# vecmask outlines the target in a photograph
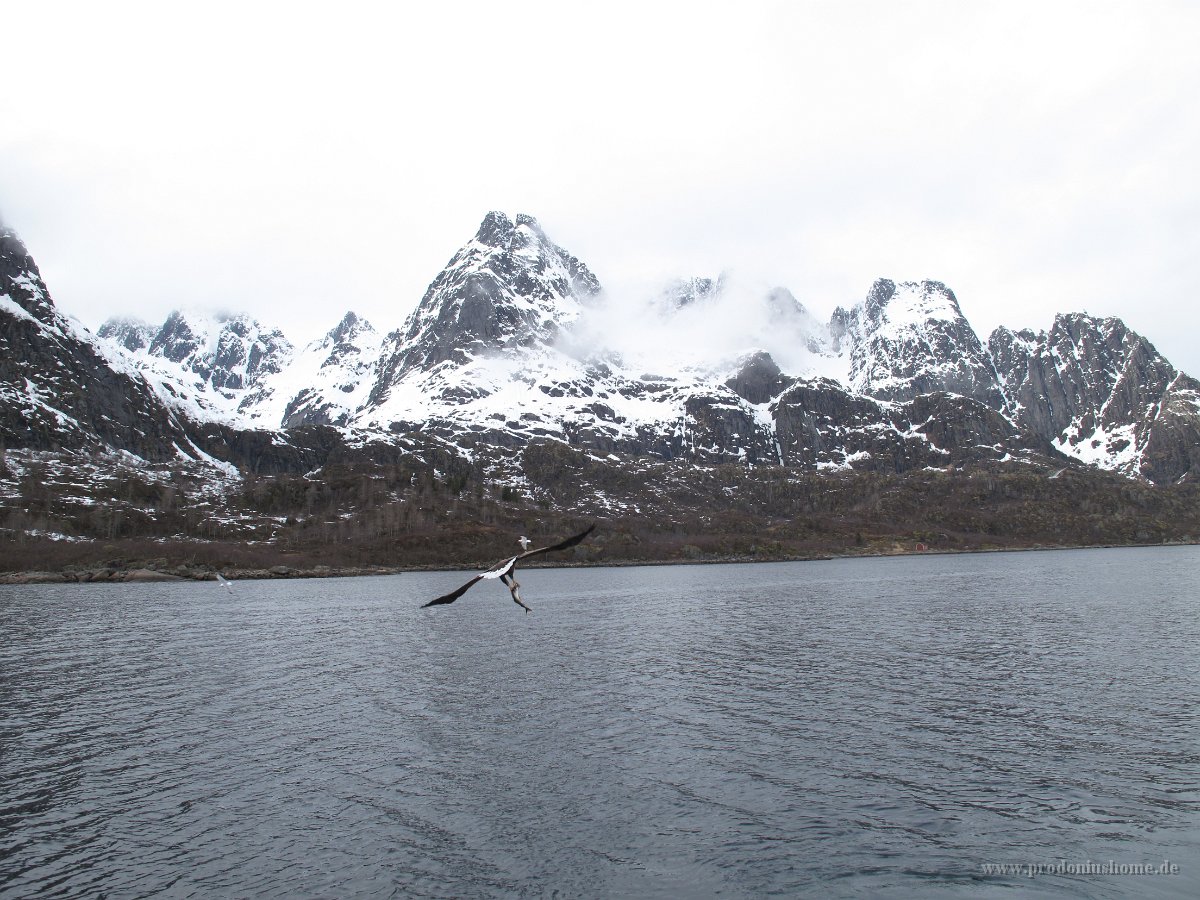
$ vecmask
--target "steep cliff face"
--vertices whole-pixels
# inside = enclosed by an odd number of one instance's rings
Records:
[[[922,394],[943,391],[969,397],[999,410],[1003,403],[992,362],[963,314],[952,291],[939,282],[901,283],[883,279],[876,282],[865,300],[848,312],[835,313],[829,329],[839,335],[839,346],[849,351],[848,387],[878,399],[906,401]]]
[[[1176,370],[1146,339],[1127,328],[1119,319],[1067,314],[1057,316],[1050,331],[1037,334],[996,329],[988,343],[1003,384],[1008,415],[1025,429],[1053,443],[1058,450],[1078,460],[1131,475],[1139,474],[1157,481],[1175,481],[1195,472],[1188,447],[1200,424],[1193,404],[1194,380]]]
[[[1200,480],[1200,381],[1180,373],[1167,388],[1144,438],[1137,473],[1156,483],[1165,484]]]
[[[378,376],[369,399],[374,407],[385,404],[393,388],[412,372],[428,373],[445,363],[461,365],[483,356],[551,342],[562,327],[578,317],[581,303],[599,290],[599,283],[585,265],[549,240],[534,218],[519,214],[514,222],[498,211],[487,214],[474,238],[459,250],[430,286],[403,329],[389,335],[384,342]]]
[[[61,318],[54,306],[36,264],[26,248],[14,231],[0,223],[0,296],[4,297],[8,312],[20,318],[27,317],[48,326],[57,327]]]
[[[150,460],[163,460],[194,451],[184,424],[160,404],[154,390],[135,369],[114,368],[84,330],[58,312],[31,256],[13,231],[0,226],[0,439],[9,446],[48,450],[114,449],[127,451]]]

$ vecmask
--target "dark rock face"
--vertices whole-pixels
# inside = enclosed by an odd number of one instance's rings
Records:
[[[55,326],[58,316],[35,263],[22,242],[12,230],[0,223],[0,294],[6,294],[21,309],[36,320],[48,325]]]
[[[1139,375],[1150,374],[1160,393],[1174,375],[1162,382],[1163,373],[1150,346],[1115,319],[1097,320],[1081,315],[1059,315],[1049,334],[1038,335],[1032,347],[1026,338],[1019,342],[998,334],[997,370],[1003,365],[1013,366],[1003,376],[1014,412],[1036,432],[1054,439],[1073,426],[1089,434],[1098,426],[1100,409],[1112,398],[1120,403],[1120,417],[1127,418],[1135,401],[1136,385],[1144,381]],[[1145,367],[1155,368],[1152,374]],[[1009,350],[1010,345],[1021,350]]]
[[[688,457],[699,462],[743,461],[749,463],[777,463],[772,435],[735,396],[714,394],[690,396],[685,403],[687,426],[686,452]]]
[[[748,358],[734,377],[726,381],[726,385],[739,396],[755,405],[767,403],[784,391],[795,379],[784,375],[769,354],[765,352],[759,352]]]
[[[1035,450],[1040,453],[1052,452],[1047,444],[1023,433],[1004,415],[979,401],[953,394],[941,392],[916,397],[903,408],[910,433],[923,434],[931,446],[944,455],[944,461],[957,465],[1001,458],[1010,451]]]
[[[828,378],[794,383],[772,403],[779,449],[785,464],[801,469],[849,469],[897,473],[919,468],[957,466],[1001,460],[1010,453],[1029,451],[1046,458],[1057,456],[1048,443],[1022,431],[1004,415],[979,401],[945,392],[922,395],[905,404],[886,406],[868,397],[852,394]]]
[[[1030,328],[1014,332],[1001,326],[995,330],[989,338],[987,345],[987,351],[992,360],[1000,388],[1004,397],[1004,409],[1011,415],[1015,415],[1016,409],[1014,398],[1021,388],[1027,372],[1030,359],[1038,344],[1039,338]]]
[[[901,471],[925,464],[929,457],[928,443],[917,437],[908,437],[892,423],[890,415],[879,403],[868,397],[852,394],[836,382],[825,378],[794,383],[772,403],[779,454],[784,465],[804,469],[863,468],[880,471]]]
[[[252,320],[240,316],[230,321],[222,332],[213,358],[210,379],[214,387],[240,389],[256,383],[265,375],[279,372],[292,347],[278,330],[265,332]]]
[[[515,223],[498,211],[487,214],[474,239],[457,252],[440,275],[433,281],[403,330],[388,336],[371,403],[382,403],[392,385],[411,369],[430,370],[445,362],[461,363],[479,354],[552,341],[561,326],[578,314],[580,303],[599,291],[599,282],[583,263],[550,241],[532,216],[518,215]]]
[[[1067,314],[1057,316],[1049,333],[1018,332],[998,328],[989,339],[991,354],[1004,387],[1007,413],[1023,428],[1077,458],[1130,474],[1139,474],[1158,482],[1177,481],[1195,472],[1190,445],[1200,426],[1200,409],[1190,402],[1194,380],[1176,371],[1147,340],[1126,327],[1119,319]]]
[[[177,363],[184,363],[188,358],[202,353],[205,342],[205,335],[197,333],[181,312],[175,311],[170,314],[148,347],[149,353]]]
[[[1140,473],[1154,483],[1164,484],[1200,481],[1200,381],[1180,373],[1168,387],[1145,438],[1140,460]]]
[[[105,446],[134,453],[148,460],[167,460],[192,447],[185,427],[159,401],[152,388],[138,375],[114,370],[89,339],[56,310],[34,262],[11,230],[0,236],[0,298],[7,295],[14,305],[0,304],[0,437],[9,446],[39,449],[98,449]]]

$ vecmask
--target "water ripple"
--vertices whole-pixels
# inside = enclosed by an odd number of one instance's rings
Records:
[[[537,612],[520,616],[504,593],[478,588],[450,608],[418,610],[457,576],[434,573],[368,579],[242,583],[234,597],[208,584],[5,587],[0,595],[0,896],[593,896],[732,897],[803,893],[837,896],[1194,896],[1200,892],[1200,656],[1200,551],[1172,548],[731,566],[531,571],[521,578]],[[1175,876],[988,875],[983,864],[1160,863],[1165,859],[1181,867]]]

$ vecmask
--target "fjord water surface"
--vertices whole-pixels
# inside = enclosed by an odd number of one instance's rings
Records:
[[[418,608],[461,581],[458,573],[238,583],[232,596],[214,583],[0,587],[0,895],[131,896],[761,896],[1195,896],[1200,894],[1200,600],[1200,547],[865,559],[802,563],[524,571],[520,579],[535,613],[526,616],[497,584],[480,584],[450,607]],[[1161,865],[1179,869],[1164,875],[1095,875],[1086,864]],[[1023,868],[991,875],[993,864]]]

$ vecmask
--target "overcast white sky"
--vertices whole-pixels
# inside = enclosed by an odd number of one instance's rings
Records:
[[[943,280],[983,338],[996,324],[1047,328],[1058,310],[1121,316],[1183,369],[1200,376],[1200,308],[1195,298],[1200,247],[1200,4],[1189,2],[968,2],[604,3],[541,2],[406,4],[0,2],[6,87],[0,94],[0,215],[23,236],[60,307],[93,328],[115,313],[159,322],[178,305],[247,311],[302,343],[331,328],[348,308],[365,315],[381,330],[395,329],[489,209],[533,213],[554,240],[582,259],[610,289],[626,291],[675,277],[731,270],[741,278],[785,285],[819,314],[861,300],[876,277]]]

